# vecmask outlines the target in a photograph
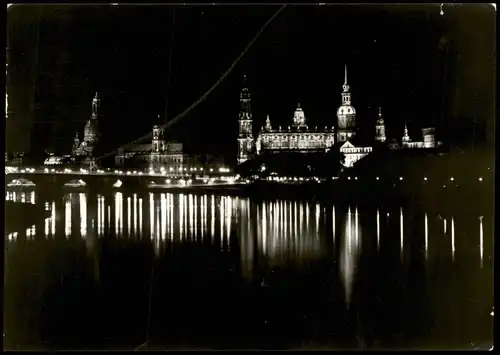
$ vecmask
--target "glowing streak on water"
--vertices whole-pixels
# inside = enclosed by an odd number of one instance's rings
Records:
[[[380,245],[380,216],[379,209],[377,209],[377,249],[379,249]]]
[[[232,199],[230,198],[228,198],[227,205],[227,212],[226,221],[227,233],[228,243],[228,247],[230,247],[230,238],[231,228],[232,210]]]
[[[81,193],[79,194],[80,206],[80,231],[82,238],[86,237],[87,233],[87,197],[85,193]]]
[[[21,192],[21,197],[20,195],[21,199],[21,202],[24,203],[26,202],[26,194],[25,192]]]
[[[454,219],[452,216],[451,223],[451,238],[452,254],[452,258],[454,261],[455,251],[455,228]]]
[[[444,234],[446,237],[447,229],[447,221],[444,217],[443,221],[444,227],[443,226]]]
[[[184,228],[183,224],[184,220],[184,195],[182,194],[180,195],[179,196],[179,223],[180,233],[179,233],[181,242],[183,239],[183,234]]]
[[[483,231],[483,219],[484,218],[480,217],[480,257],[481,269],[483,266],[483,251],[484,253],[483,244],[483,236],[484,238]]]
[[[30,202],[31,204],[35,204],[35,191],[32,191],[30,194]]]
[[[224,239],[223,229],[224,219],[224,213],[225,197],[222,197],[220,201],[219,210],[219,217],[220,231],[220,235],[221,247],[223,247]]]
[[[170,239],[173,240],[174,236],[174,195],[172,194],[167,194],[168,200],[169,201],[168,203],[170,216],[169,220],[170,224]]]
[[[71,235],[71,216],[71,195],[73,194],[69,194],[68,200],[65,201],[65,233],[66,237],[70,237]]]
[[[56,215],[56,207],[55,202],[56,201],[52,202],[51,215],[51,235],[54,236],[55,234]]]
[[[267,220],[267,214],[266,203],[262,203],[262,236],[263,252],[266,253],[267,241],[267,227],[268,229]]]
[[[161,207],[160,205],[161,212],[161,229],[162,239],[164,240],[166,239],[167,231],[167,201],[165,193],[161,193]]]
[[[137,234],[137,230],[138,226],[137,225],[138,221],[137,206],[138,203],[137,198],[137,194],[134,194],[133,197],[133,204],[134,226],[133,228],[135,236]]]
[[[107,210],[107,222],[109,230],[111,230],[112,226],[111,228],[111,207],[112,206],[108,205]]]
[[[400,244],[401,256],[403,255],[404,243],[404,233],[403,210],[404,209],[400,208]]]
[[[211,224],[211,238],[214,238],[215,232],[215,198],[212,194],[211,199]]]
[[[193,236],[194,220],[193,209],[193,196],[194,195],[190,194],[188,196],[188,203],[187,210],[189,218],[189,236]]]
[[[131,234],[131,209],[132,211],[131,204],[131,197],[128,197],[127,200],[127,230],[129,237]]]
[[[426,212],[425,214],[425,252],[426,260],[428,257],[428,217]]]
[[[120,218],[119,229],[119,235],[122,236],[123,232],[123,226],[124,222],[123,213],[124,206],[123,205],[123,193],[120,193],[119,198],[119,214]]]
[[[161,204],[157,209],[155,205],[155,211],[156,219],[155,217],[156,234],[155,232],[156,244],[157,248],[159,248],[159,244],[161,236],[161,230],[160,232],[161,223],[160,218],[161,208]]]
[[[142,237],[143,219],[143,202],[142,198],[139,198],[139,233]]]
[[[150,236],[151,240],[155,237],[154,220],[155,214],[155,210],[153,193],[149,193],[149,208],[150,224],[149,228],[150,232]]]
[[[356,245],[359,244],[359,227],[358,214],[358,210],[356,206],[355,213],[355,241]]]
[[[101,233],[101,226],[102,222],[101,217],[101,198],[102,198],[99,194],[97,197],[97,231],[99,236]]]
[[[194,234],[196,238],[200,238],[198,236],[198,227],[197,229],[198,223],[198,196],[195,196],[194,199]]]

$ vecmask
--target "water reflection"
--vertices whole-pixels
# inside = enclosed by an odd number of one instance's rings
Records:
[[[35,204],[35,195],[36,195],[34,190],[30,191],[6,191],[5,198],[6,202],[7,201],[26,203]]]
[[[349,307],[351,299],[352,289],[359,255],[360,247],[359,222],[358,219],[358,209],[355,210],[354,217],[350,206],[349,206],[346,219],[342,243],[342,247],[340,257],[340,266],[341,276],[344,283],[345,298],[346,306]]]
[[[83,193],[79,193],[79,198],[80,206],[79,204],[80,210],[80,232],[83,239],[87,236],[87,194]]]
[[[65,234],[68,239],[71,236],[72,232],[72,228],[71,212],[72,208],[71,203],[71,195],[70,193],[69,200],[68,198],[65,202]]]
[[[480,246],[480,264],[482,268],[483,266],[483,252],[484,254],[483,241],[484,236],[483,233],[483,216],[481,216],[479,217],[480,225]]]
[[[428,246],[429,242],[428,237],[428,217],[427,213],[425,213],[424,218],[424,234],[425,252],[425,257],[427,260],[428,256]]]
[[[107,205],[105,196],[99,194],[90,202],[88,193],[72,193],[67,193],[58,200],[43,202],[50,215],[44,222],[44,233],[46,237],[54,238],[60,229],[61,236],[68,238],[76,235],[80,237],[114,235],[118,237],[148,238],[155,243],[155,248],[159,253],[164,243],[191,242],[207,242],[225,251],[230,251],[235,241],[248,268],[257,253],[275,262],[296,258],[316,258],[332,247],[339,248],[340,269],[346,286],[346,295],[349,299],[361,241],[361,228],[371,228],[359,222],[360,214],[356,206],[345,207],[331,206],[329,212],[322,205],[298,201],[281,200],[255,203],[248,199],[225,196],[159,193],[148,193],[146,207],[142,202],[145,197],[134,193],[124,197],[123,192],[115,192]],[[399,208],[399,221],[380,219],[391,212],[377,208],[367,212],[367,221],[374,216],[373,233],[367,233],[367,239],[372,235],[377,238],[368,244],[379,250],[390,246],[392,241],[387,235],[395,223],[399,228],[399,247],[400,257],[415,246],[424,252],[425,259],[429,260],[429,249],[437,246],[444,233],[452,260],[455,260],[463,244],[457,243],[456,217],[450,216],[446,219],[438,215],[423,214],[419,219],[423,229],[406,217],[404,208]],[[34,192],[7,191],[5,200],[36,202],[36,197]],[[485,244],[483,218],[479,218],[479,249],[481,266],[483,265]],[[424,233],[419,242],[410,241],[415,233],[405,235],[405,231],[410,231],[416,228]],[[38,231],[31,227],[23,230],[22,234],[33,238]],[[143,224],[144,212],[148,217],[148,223]],[[437,258],[444,253],[433,253]]]

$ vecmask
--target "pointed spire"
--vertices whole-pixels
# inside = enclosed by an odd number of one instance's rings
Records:
[[[349,89],[350,87],[347,82],[347,66],[345,63],[344,83],[342,87],[344,92],[347,93],[349,92]]]
[[[405,142],[409,142],[410,140],[410,138],[408,134],[407,122],[405,121],[404,133],[403,137],[403,141]]]

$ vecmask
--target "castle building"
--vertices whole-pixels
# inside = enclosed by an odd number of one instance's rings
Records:
[[[252,130],[253,119],[250,104],[250,94],[248,88],[244,85],[240,97],[241,106],[239,117],[238,152],[237,161],[240,164],[256,156],[266,153],[298,152],[296,153],[327,152],[333,149],[338,149],[342,166],[349,168],[353,167],[355,163],[372,152],[374,147],[356,138],[356,111],[352,103],[352,99],[347,77],[347,65],[344,70],[344,81],[341,94],[341,103],[337,111],[337,127],[311,128],[307,125],[306,116],[299,103],[293,117],[292,124],[285,129],[279,127],[274,129],[268,115],[255,140],[253,137]],[[411,141],[406,123],[401,140],[388,139],[386,129],[385,122],[380,107],[375,125],[375,135],[374,140],[385,145],[390,149],[430,149],[439,147],[443,142],[436,141],[434,128],[422,128],[422,141]]]
[[[101,101],[98,96],[98,93],[96,92],[92,101],[92,111],[91,118],[87,120],[86,124],[84,128],[84,136],[82,141],[80,142],[77,131],[73,144],[72,155],[74,158],[80,157],[84,157],[85,161],[92,161],[94,152],[99,140],[98,117],[99,119],[98,111]]]

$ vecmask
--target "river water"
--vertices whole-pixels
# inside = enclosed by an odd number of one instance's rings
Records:
[[[468,213],[453,216],[444,211],[426,211],[414,206],[384,206],[328,205],[291,199],[256,201],[249,198],[196,194],[172,194],[160,191],[88,193],[84,191],[68,190],[61,194],[39,196],[34,192],[6,192],[6,199],[44,204],[52,216],[30,228],[5,236],[4,347],[8,349],[137,349],[195,349],[243,348],[248,349],[490,349],[493,337],[493,216]]]

